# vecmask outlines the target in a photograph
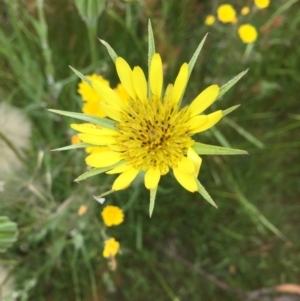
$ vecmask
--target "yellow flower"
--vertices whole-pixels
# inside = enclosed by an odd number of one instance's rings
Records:
[[[84,103],[82,110],[85,113],[90,115],[94,115],[102,117],[106,116],[104,112],[100,107],[99,105],[102,101],[101,97],[89,84],[84,81],[83,81],[79,83],[78,88],[78,92],[81,96]],[[94,74],[86,76],[89,80],[102,83],[104,85],[109,87],[109,82],[106,80],[101,76],[96,74]]]
[[[251,9],[247,6],[246,6],[241,9],[241,14],[244,15],[244,16],[249,14],[250,10]]]
[[[72,145],[77,144],[81,143],[81,141],[80,140],[78,136],[79,135],[73,135],[71,138],[71,144],[74,144]]]
[[[254,0],[255,4],[259,9],[263,9],[269,6],[270,2],[270,0]]]
[[[115,257],[118,252],[120,247],[120,243],[119,242],[114,239],[116,238],[110,238],[103,243],[105,243],[103,253],[103,257],[107,258],[111,257]]]
[[[78,212],[77,212],[79,216],[81,216],[85,214],[87,212],[88,208],[87,206],[83,205],[81,205],[78,210]]]
[[[256,28],[250,24],[244,24],[240,26],[238,30],[238,33],[240,37],[243,42],[244,43],[249,44],[247,43],[252,43],[255,41],[256,41],[258,34]]]
[[[204,24],[210,26],[213,25],[215,22],[215,17],[212,15],[208,15],[206,18],[204,23],[206,23]]]
[[[228,4],[223,4],[219,6],[217,10],[217,15],[219,20],[224,23],[233,23],[236,18],[236,12],[232,5]]]
[[[222,110],[206,115],[199,115],[215,101],[219,93],[219,86],[213,84],[199,94],[189,106],[181,109],[179,105],[188,81],[188,63],[183,64],[175,81],[174,85],[169,84],[163,96],[162,94],[163,76],[163,67],[160,55],[156,53],[152,58],[150,68],[150,78],[149,82],[151,95],[147,96],[147,83],[144,73],[140,67],[136,67],[132,70],[126,61],[119,56],[116,60],[116,68],[121,82],[130,96],[128,105],[124,104],[118,95],[110,88],[97,81],[92,81],[92,85],[103,99],[101,107],[108,116],[117,122],[114,130],[91,124],[79,124],[71,126],[80,132],[79,137],[81,141],[97,146],[102,145],[108,146],[110,150],[91,154],[86,159],[87,165],[97,168],[109,168],[108,174],[120,174],[113,183],[112,190],[115,191],[127,188],[140,172],[145,172],[144,182],[147,189],[156,189],[161,176],[167,174],[171,168],[177,181],[187,190],[193,192],[198,191],[197,178],[202,160],[191,147],[196,142],[191,138],[194,134],[202,132],[210,128],[218,122],[223,116]]]
[[[105,225],[109,227],[112,226],[116,226],[120,224],[124,221],[124,215],[122,210],[117,206],[108,205],[102,210],[101,214],[104,221]]]

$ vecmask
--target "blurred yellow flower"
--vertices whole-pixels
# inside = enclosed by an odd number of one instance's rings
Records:
[[[71,144],[74,144],[72,145],[77,144],[81,143],[81,141],[80,140],[78,136],[79,135],[73,135],[71,138]]]
[[[232,5],[228,4],[223,4],[218,7],[217,14],[219,20],[224,23],[232,23],[236,18],[236,12]]]
[[[78,210],[78,212],[77,212],[79,216],[81,216],[85,214],[87,212],[88,208],[87,206],[83,205],[81,205]]]
[[[255,4],[259,9],[263,9],[269,6],[270,2],[270,0],[254,0]]]
[[[204,23],[206,23],[204,24],[210,26],[213,25],[215,22],[215,17],[212,15],[208,15],[206,18]]]
[[[108,205],[102,210],[101,214],[105,224],[107,227],[116,226],[120,224],[124,221],[124,215],[122,210],[117,206]]]
[[[238,20],[236,17],[230,22],[233,24],[237,24]]]
[[[249,44],[247,43],[252,43],[255,41],[256,41],[258,34],[256,28],[250,24],[244,24],[240,26],[238,30],[238,33],[240,37],[243,42],[244,43]]]
[[[247,6],[246,6],[241,9],[241,14],[244,15],[244,16],[249,14],[250,10],[251,9]]]
[[[81,81],[78,86],[78,92],[81,96],[84,103],[82,110],[85,113],[90,115],[94,115],[102,117],[105,117],[106,115],[102,109],[100,108],[99,103],[103,102],[103,100],[99,94],[87,83],[85,81]],[[99,82],[104,85],[108,87],[109,87],[109,82],[106,80],[101,76],[96,74],[94,74],[86,76],[89,80],[97,82]]]
[[[116,238],[110,238],[103,243],[105,243],[103,253],[103,257],[107,258],[112,257],[114,257],[118,252],[120,247],[120,243],[119,242],[114,239]]]

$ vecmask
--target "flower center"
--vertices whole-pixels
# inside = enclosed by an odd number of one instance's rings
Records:
[[[169,102],[161,102],[159,99],[153,98],[146,101],[136,100],[131,100],[128,105],[122,110],[121,120],[117,125],[117,129],[120,134],[116,137],[118,146],[122,153],[122,157],[130,164],[139,169],[147,170],[150,168],[160,168],[161,175],[168,172],[169,168],[177,167],[178,163],[186,153],[188,148],[195,142],[190,138],[189,129],[186,123],[189,118],[189,114],[186,107],[178,111],[177,105],[173,105]]]

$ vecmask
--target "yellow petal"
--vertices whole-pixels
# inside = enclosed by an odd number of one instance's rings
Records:
[[[133,83],[135,91],[139,99],[143,101],[146,101],[147,97],[147,82],[144,73],[140,67],[135,67],[133,70]]]
[[[88,147],[85,149],[86,153],[92,154],[93,153],[108,151],[111,149],[107,147],[96,146],[98,147],[95,146],[93,147]]]
[[[192,161],[188,158],[187,157],[183,157],[179,163],[178,164],[178,169],[183,172],[186,173],[193,174],[195,172],[195,168],[193,162],[194,161]]]
[[[134,89],[133,80],[133,73],[129,65],[122,57],[118,57],[115,62],[118,75],[121,82],[128,93],[132,99],[136,99],[136,94]]]
[[[153,189],[158,186],[159,181],[161,176],[160,170],[157,168],[150,168],[145,174],[144,180],[146,188],[149,189]]]
[[[196,128],[198,128],[207,122],[207,118],[208,119],[206,115],[196,115],[187,121],[187,125],[189,126],[189,133],[194,133]]]
[[[131,168],[132,168],[132,166],[127,164],[128,163],[124,163],[124,164],[118,166],[106,172],[108,174],[115,174],[122,173],[126,171]]]
[[[73,129],[78,131],[82,133],[96,135],[114,135],[118,133],[119,132],[109,129],[107,129],[97,125],[89,123],[85,123],[81,124],[72,124],[69,126]]]
[[[219,93],[219,86],[217,85],[211,85],[198,95],[193,101],[189,107],[189,111],[191,112],[191,116],[193,116],[197,115],[201,113],[213,103],[216,99]]]
[[[104,136],[94,135],[81,133],[79,134],[78,135],[79,139],[83,142],[95,145],[104,145],[115,144],[116,142],[116,140],[114,136],[110,136],[106,135]]]
[[[100,108],[105,112],[107,116],[114,120],[119,121],[121,121],[121,117],[120,110],[114,107],[103,103],[99,103]]]
[[[119,109],[123,106],[123,103],[119,96],[115,92],[114,90],[113,90],[109,87],[98,81],[92,81],[92,85],[96,92],[102,97],[104,102],[105,102],[109,105],[115,107]]]
[[[119,175],[113,184],[112,189],[113,190],[115,191],[127,188],[135,178],[137,175],[139,171],[139,170],[133,167]]]
[[[174,168],[173,171],[175,177],[180,184],[187,190],[191,192],[199,191],[198,190],[198,189],[195,177],[191,174],[184,173],[178,168]]]
[[[171,102],[172,96],[173,86],[172,84],[168,84],[168,85],[165,92],[164,99],[163,98],[164,102],[164,103],[168,103]]]
[[[222,110],[218,110],[220,111],[217,111],[208,115],[206,115],[207,117],[207,121],[203,124],[193,130],[194,133],[198,133],[206,130],[210,128],[216,124],[223,116],[223,114]]]
[[[186,63],[184,63],[181,67],[178,75],[175,81],[172,96],[172,102],[173,104],[177,104],[180,100],[185,90],[188,79],[188,64]]]
[[[189,148],[187,153],[187,157],[193,162],[195,170],[194,172],[194,176],[197,178],[199,174],[200,169],[202,161],[202,158],[191,148]]]
[[[161,58],[159,54],[155,53],[152,58],[150,68],[150,83],[151,91],[153,95],[160,99],[162,91],[163,81],[163,70]]]
[[[121,155],[122,154],[117,152],[111,151],[106,151],[102,152],[94,153],[88,156],[85,160],[87,165],[98,168],[107,167],[115,164],[122,160]]]

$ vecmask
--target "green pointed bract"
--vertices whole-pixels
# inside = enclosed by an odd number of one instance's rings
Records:
[[[71,66],[69,66],[72,71],[81,79],[86,82],[86,83],[92,87],[92,84],[90,80],[85,76],[77,70]]]
[[[105,41],[100,39],[99,40],[106,48],[108,52],[108,53],[113,61],[115,64],[115,62],[118,57],[118,56],[111,46]]]
[[[18,232],[16,223],[11,221],[8,217],[4,216],[0,216],[0,252],[5,252],[17,239]]]
[[[188,74],[188,78],[189,78],[193,69],[197,59],[201,51],[208,34],[206,34],[200,43],[193,55],[188,65],[189,66],[188,71],[189,71]]]
[[[247,73],[249,69],[246,70],[240,73],[236,76],[221,87],[217,98],[218,100],[221,97],[233,86]]]
[[[124,162],[123,160],[111,166],[102,168],[94,168],[82,174],[73,181],[78,182],[84,180],[88,178],[105,172],[118,166],[125,163]]]
[[[150,218],[151,218],[154,208],[156,195],[157,191],[157,187],[153,189],[150,189],[150,197],[149,210],[149,214]]]
[[[148,24],[148,82],[150,78],[150,67],[152,58],[155,53],[155,44],[153,32],[151,22],[149,19]],[[148,98],[152,97],[151,96],[151,93],[150,84],[148,84]]]
[[[63,151],[72,149],[83,148],[95,146],[90,144],[84,143],[77,143],[79,144],[74,144],[67,146],[51,150],[52,151]]]
[[[86,121],[90,123],[95,123],[93,124],[99,125],[105,128],[112,129],[114,130],[115,128],[115,122],[111,120],[104,118],[99,117],[85,114],[72,112],[59,110],[48,109],[48,111],[61,115],[70,117],[81,120]]]
[[[116,191],[113,190],[108,190],[110,191],[107,191],[103,193],[98,196],[94,196],[95,201],[96,200],[100,200],[99,199],[112,193]]]
[[[202,155],[243,155],[248,154],[247,151],[236,149],[222,147],[211,145],[204,144],[197,142],[195,142],[192,147],[192,148],[197,154]]]
[[[223,116],[223,117],[229,114],[235,110],[241,105],[239,104],[240,105],[236,105],[229,108],[223,111],[222,110]]]
[[[198,191],[206,201],[207,201],[213,206],[216,208],[218,208],[216,204],[208,193],[199,181],[198,179],[197,181]]]

